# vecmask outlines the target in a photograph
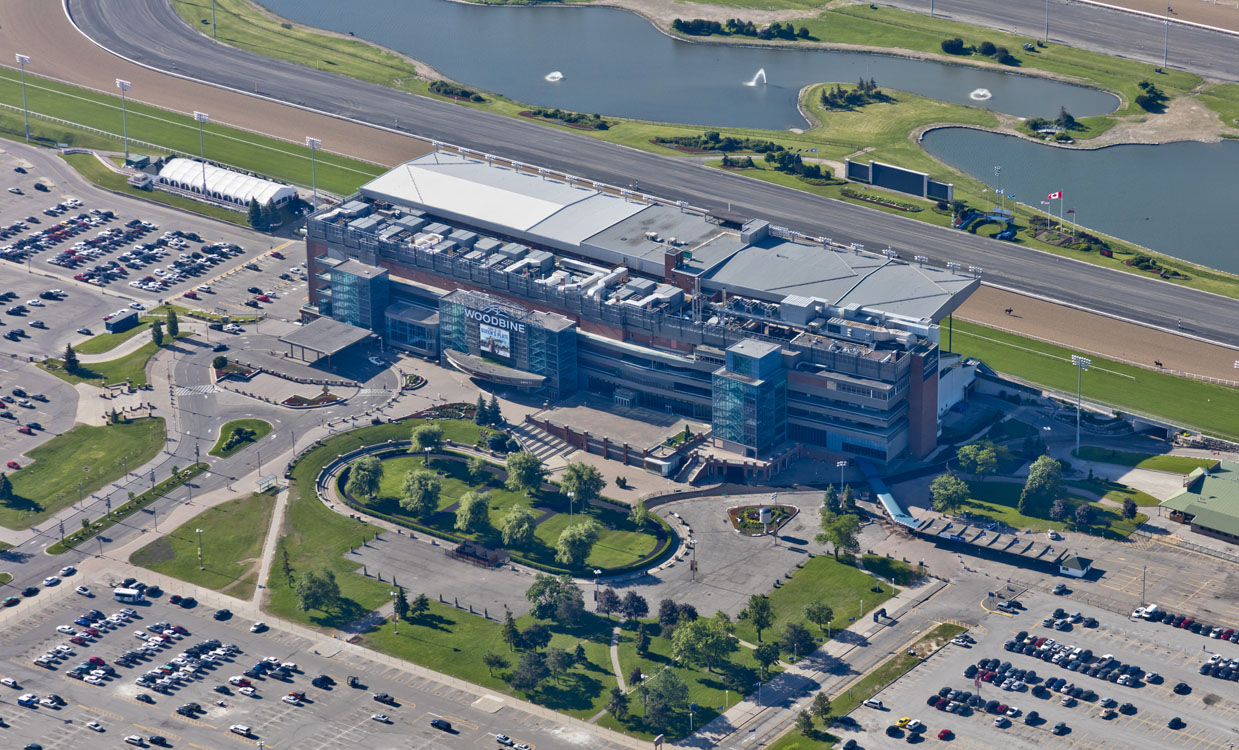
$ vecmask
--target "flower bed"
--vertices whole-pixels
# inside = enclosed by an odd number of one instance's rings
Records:
[[[215,374],[217,379],[231,378],[244,381],[252,379],[258,372],[256,369],[233,362],[230,362],[222,368],[215,368]]]
[[[842,188],[841,194],[849,198],[908,212],[919,212],[923,210],[921,207],[897,201],[881,196],[865,193],[849,188]]]
[[[404,388],[410,390],[418,389],[424,386],[427,381],[423,376],[415,374],[408,374],[405,378]]]
[[[728,509],[728,517],[733,527],[739,532],[748,536],[761,536],[771,531],[776,531],[793,518],[798,512],[798,507],[787,505],[768,506],[764,505],[752,505],[748,506],[740,506]],[[768,530],[760,521],[760,510],[769,506],[773,512],[772,521]]]
[[[308,398],[298,395],[291,396],[282,401],[282,405],[298,408],[303,408],[321,406],[337,402],[342,399],[334,393],[326,392],[318,395],[312,398]]]

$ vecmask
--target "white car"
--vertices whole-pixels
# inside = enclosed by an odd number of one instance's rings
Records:
[[[85,682],[96,685],[103,685],[105,680],[95,675],[87,675],[84,679]]]
[[[15,679],[10,677],[7,677],[0,679],[0,683],[11,688],[18,689],[19,685]]]
[[[376,356],[368,356],[368,361],[372,364],[376,366],[382,366],[386,364],[384,360]]]
[[[76,593],[87,597],[92,597],[93,595],[89,588],[85,586],[78,586],[74,589]]]
[[[256,695],[256,689],[252,687],[241,687],[238,692],[244,695],[252,697]]]
[[[86,724],[87,727],[97,732],[101,733],[105,731],[103,726],[99,722],[95,721],[91,721]]]
[[[261,621],[257,621],[250,628],[250,633],[259,633],[268,629],[265,623]]]
[[[207,293],[211,293],[212,289],[209,285],[201,285],[197,287],[197,291]]]
[[[43,582],[43,586],[53,586],[57,585],[62,581],[56,576],[50,576],[45,578]]]
[[[150,637],[145,631],[141,630],[135,630],[133,634],[135,638],[137,638],[144,641],[148,641]]]
[[[292,705],[296,706],[300,706],[301,704],[300,700],[294,696],[290,695],[284,695],[281,700],[286,703]]]
[[[135,310],[141,311],[146,309],[146,306],[142,303],[138,302],[130,303],[129,307]]]
[[[57,708],[58,704],[55,700],[50,697],[43,697],[39,702],[39,704],[46,707]]]
[[[292,662],[283,662],[280,666],[284,669],[293,672],[299,671],[297,663]]]
[[[74,575],[77,572],[75,566],[64,566],[60,571],[60,576],[66,577]]]
[[[381,723],[390,723],[390,718],[386,714],[379,713],[375,714],[372,714],[371,719],[377,721]]]
[[[36,299],[31,299],[33,300],[28,300],[26,304],[33,307],[41,307],[45,306],[43,302]]]
[[[66,625],[62,625],[55,628],[60,632],[71,636],[76,635],[76,631],[73,627]]]

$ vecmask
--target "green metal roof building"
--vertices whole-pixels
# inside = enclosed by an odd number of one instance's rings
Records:
[[[1209,471],[1199,467],[1186,477],[1183,489],[1160,504],[1171,511],[1171,518],[1182,523],[1189,524],[1194,531],[1239,545],[1239,463],[1222,461]]]

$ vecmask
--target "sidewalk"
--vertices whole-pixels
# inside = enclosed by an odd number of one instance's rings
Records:
[[[696,734],[675,743],[676,747],[716,747],[759,719],[765,724],[790,722],[796,714],[800,698],[852,679],[856,675],[840,674],[837,668],[847,657],[877,638],[891,634],[903,637],[906,631],[868,620],[855,624],[779,675],[760,687],[758,691],[735,705],[703,727]],[[905,588],[900,594],[886,602],[885,606],[892,619],[899,621],[909,612],[948,586],[942,581],[932,579],[917,587]]]

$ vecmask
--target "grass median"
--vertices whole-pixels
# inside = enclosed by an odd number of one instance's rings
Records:
[[[1093,356],[1092,364],[1083,378],[1083,396],[1085,400],[1158,418],[1179,426],[1197,429],[1207,434],[1231,440],[1239,439],[1239,390],[1145,369]],[[954,320],[951,338],[953,351],[982,360],[990,367],[1040,386],[1067,394],[1076,389],[1076,368],[1070,364],[1073,350],[975,324]]]
[[[256,443],[272,431],[272,424],[264,420],[251,418],[230,421],[221,427],[219,436],[216,442],[209,452],[210,455],[227,458]],[[253,437],[236,442],[232,446],[227,446],[230,440],[239,428],[251,432]]]
[[[129,422],[104,426],[78,425],[28,452],[31,463],[10,475],[15,495],[13,500],[0,506],[0,525],[21,530],[45,520],[64,508],[124,476],[126,469],[135,471],[155,457],[164,446],[166,437],[164,418],[138,418]]]
[[[232,500],[204,511],[174,530],[136,551],[130,558],[130,563],[194,584],[247,600],[252,597],[256,586],[262,551],[275,505],[275,493],[266,492]],[[203,542],[202,570],[197,554],[199,537]]]

